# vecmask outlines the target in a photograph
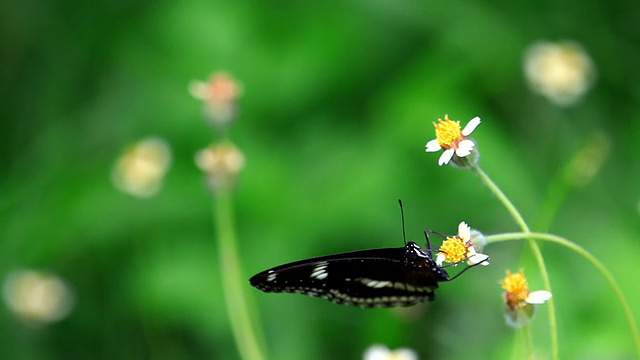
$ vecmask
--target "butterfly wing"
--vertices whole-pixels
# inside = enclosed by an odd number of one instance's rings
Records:
[[[406,247],[364,250],[312,258],[281,265],[257,274],[249,280],[252,285],[265,292],[281,292],[298,293],[324,298],[337,303],[355,305],[364,307],[407,306],[434,299],[434,291],[438,286],[438,281],[446,281],[442,274],[443,270],[436,267],[434,261],[414,243],[409,243]],[[406,261],[408,251],[420,251],[420,257],[409,262]]]

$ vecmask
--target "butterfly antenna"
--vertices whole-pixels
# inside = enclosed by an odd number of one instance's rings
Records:
[[[430,253],[434,251],[436,251],[435,250],[431,248],[430,239],[428,233],[433,231],[429,230],[425,230],[424,232],[426,240],[427,249],[426,250]]]
[[[454,276],[449,279],[448,281],[451,281],[457,278],[468,270],[483,263],[484,261],[488,261],[489,259],[489,257],[486,258],[486,259],[481,262],[475,263],[466,267],[461,271]],[[454,263],[450,265],[453,265],[457,263]],[[460,262],[464,261],[466,260],[462,260]]]
[[[425,237],[426,239],[427,247],[426,251],[427,250],[430,252],[434,252],[439,250],[431,248],[429,233],[432,233],[443,237],[447,239],[448,235],[442,233],[434,230],[426,229],[428,230],[424,230]]]
[[[400,205],[401,215],[402,225],[403,237],[404,243],[406,247],[407,242],[406,239],[405,220],[403,205],[402,200],[400,199],[398,199],[399,207]]]

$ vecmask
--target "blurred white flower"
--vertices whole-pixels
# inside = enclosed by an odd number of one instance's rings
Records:
[[[385,346],[380,344],[375,344],[367,348],[363,356],[363,360],[417,360],[418,358],[416,352],[411,349],[407,348],[399,348],[395,350],[391,350]]]
[[[120,190],[131,195],[139,197],[150,197],[157,193],[161,186],[165,175],[168,170],[171,163],[171,151],[169,146],[164,139],[156,137],[148,137],[138,142],[126,150],[118,159],[112,171],[112,180],[115,186]]]
[[[3,292],[4,300],[8,308],[25,321],[35,324],[46,324],[61,320],[67,316],[71,311],[75,302],[75,299],[69,286],[60,278],[53,274],[32,270],[17,270],[10,273],[5,280],[3,288]]]
[[[192,80],[189,86],[189,92],[195,98],[203,101],[206,115],[211,124],[217,127],[228,125],[237,115],[237,100],[242,95],[243,89],[242,85],[227,72],[221,71],[212,74],[207,81]]]
[[[235,145],[230,142],[221,142],[223,143],[212,144],[208,147],[196,153],[195,160],[197,166],[206,173],[208,185],[212,189],[233,186],[238,174],[245,164],[245,156]]]
[[[558,105],[570,105],[576,102],[591,86],[595,77],[595,68],[591,59],[579,44],[569,41],[560,42],[539,42],[534,44],[525,52],[524,63],[524,72],[530,86],[533,91],[542,95]]]

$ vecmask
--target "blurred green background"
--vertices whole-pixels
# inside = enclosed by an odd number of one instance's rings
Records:
[[[422,243],[425,228],[454,234],[461,220],[487,234],[518,230],[508,213],[471,172],[437,164],[438,154],[425,154],[423,145],[434,136],[432,122],[447,115],[464,123],[478,114],[484,121],[473,135],[481,153],[481,164],[532,224],[551,214],[548,230],[571,239],[595,254],[617,278],[636,315],[640,317],[637,271],[639,243],[640,34],[637,30],[639,5],[631,1],[493,2],[354,1],[325,3],[282,1],[112,1],[84,2],[66,1],[5,1],[0,4],[1,82],[0,274],[6,298],[0,312],[0,355],[11,359],[238,358],[224,306],[211,199],[193,155],[216,138],[203,120],[202,104],[188,93],[188,83],[225,69],[244,85],[239,117],[230,135],[248,159],[237,186],[235,210],[240,252],[246,278],[273,265],[317,255],[368,248],[403,246],[397,198],[404,199],[408,237]],[[505,325],[500,284],[506,269],[525,268],[532,290],[543,287],[528,248],[514,242],[488,246],[492,262],[440,287],[435,302],[404,309],[358,309],[298,295],[266,294],[244,285],[256,304],[271,359],[358,359],[371,343],[414,348],[422,358],[518,358],[519,333]],[[543,244],[543,251],[550,273],[557,309],[561,359],[634,358],[631,332],[610,286],[586,260],[557,245]],[[595,84],[575,105],[561,107],[529,90],[522,68],[524,52],[536,41],[565,39],[580,43],[598,69]],[[7,276],[22,268],[55,273],[72,289],[75,302],[68,316],[45,325],[25,321],[7,306]],[[166,139],[174,157],[159,194],[145,200],[118,191],[109,179],[113,164],[127,146],[151,134]],[[587,168],[601,154],[605,161],[583,185],[563,187],[558,175],[583,148],[593,149],[594,138],[609,152],[595,150],[586,159]],[[534,345],[542,358],[549,357],[548,316],[542,305],[533,328]]]

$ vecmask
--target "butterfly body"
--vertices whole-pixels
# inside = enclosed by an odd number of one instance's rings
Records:
[[[433,260],[429,250],[424,250],[411,240],[404,247],[363,250],[311,258],[277,266],[254,275],[250,280],[251,285],[265,292],[276,292],[299,293],[324,298],[336,303],[368,307],[408,306],[434,299],[438,283],[451,280],[448,273]]]

